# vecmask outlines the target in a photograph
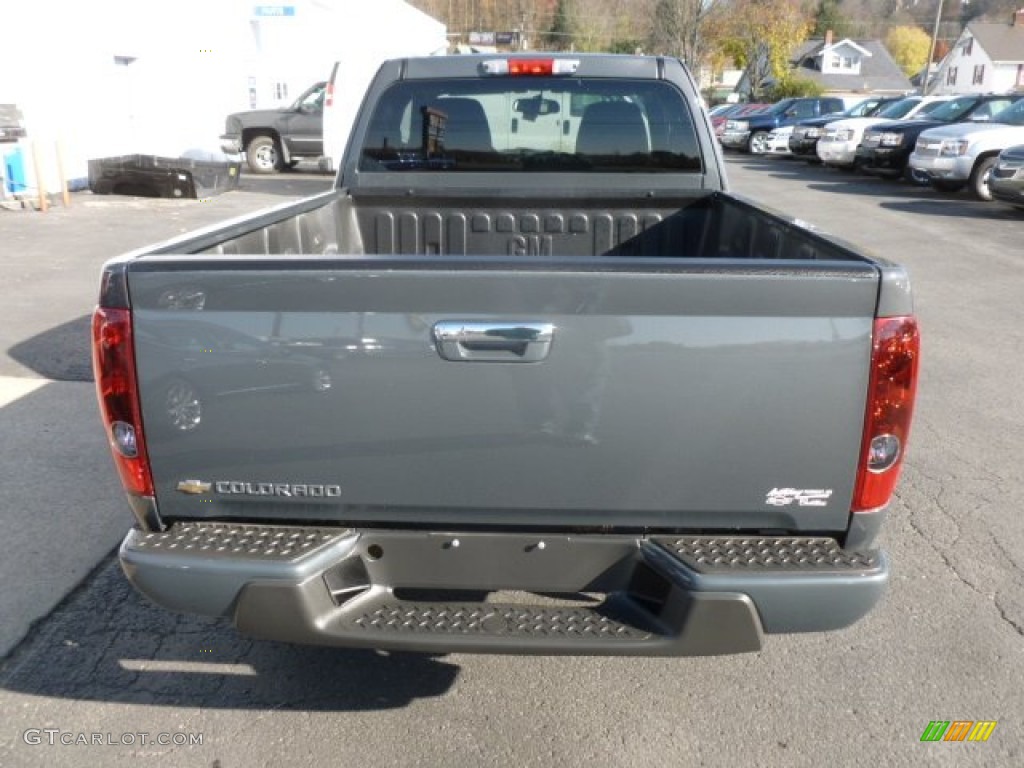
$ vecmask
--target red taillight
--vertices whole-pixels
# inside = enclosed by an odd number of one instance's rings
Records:
[[[334,85],[333,81],[327,84],[325,94],[325,107],[330,107],[333,105],[334,89]]]
[[[510,75],[550,75],[553,73],[554,63],[554,59],[511,59],[508,64]]]
[[[508,59],[493,59],[485,60],[481,65],[481,70],[484,75],[534,76],[571,75],[577,73],[581,61],[574,59],[550,58],[510,58]]]
[[[920,340],[916,319],[912,317],[879,318],[875,321],[867,409],[857,480],[852,506],[853,512],[873,510],[885,506],[889,501],[899,476],[910,430],[918,375]]]
[[[143,432],[135,366],[130,310],[99,307],[94,313],[92,325],[93,368],[101,414],[108,435],[115,464],[126,490],[137,495],[152,496],[154,491]]]

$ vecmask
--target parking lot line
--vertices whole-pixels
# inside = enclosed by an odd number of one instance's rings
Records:
[[[49,380],[38,378],[22,378],[6,376],[0,376],[0,409],[28,395],[46,385]]]

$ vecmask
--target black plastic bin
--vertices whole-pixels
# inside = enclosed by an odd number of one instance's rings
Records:
[[[89,160],[89,187],[95,194],[119,194],[149,197],[186,198],[205,198],[237,188],[240,174],[240,162],[227,160],[211,160],[182,157],[172,158],[153,155],[135,154]]]

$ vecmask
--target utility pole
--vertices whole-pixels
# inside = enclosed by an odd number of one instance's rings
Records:
[[[931,68],[937,41],[942,15],[944,0],[939,0],[933,30],[928,57],[926,64],[924,81],[922,87],[922,95],[927,95],[929,87],[931,83]]]

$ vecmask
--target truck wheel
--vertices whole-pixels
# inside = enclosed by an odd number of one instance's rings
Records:
[[[267,174],[277,172],[282,165],[280,155],[275,141],[271,136],[260,135],[253,138],[246,147],[247,166],[255,173]]]
[[[750,154],[763,154],[767,152],[768,131],[759,130],[752,133],[748,140],[747,149]]]
[[[925,186],[929,183],[926,175],[906,165],[903,170],[901,175],[902,179],[909,183],[919,186]],[[901,177],[893,177],[897,179]]]
[[[946,193],[954,193],[960,191],[965,186],[965,182],[940,180],[932,180],[931,185],[935,190]]]
[[[979,161],[975,166],[971,174],[969,181],[970,188],[974,195],[979,199],[987,202],[992,201],[993,197],[989,186],[989,182],[993,169],[997,162],[997,156],[990,156]]]

